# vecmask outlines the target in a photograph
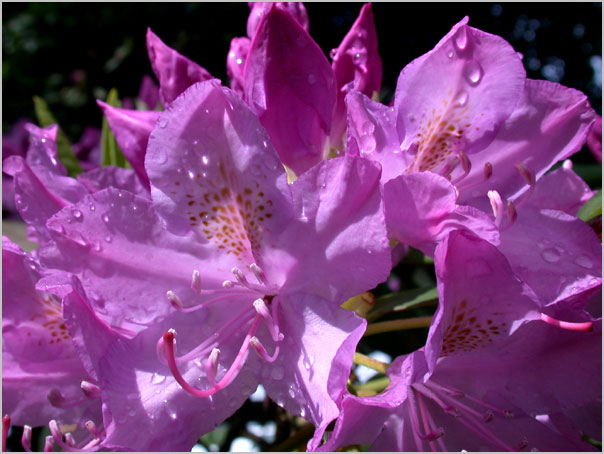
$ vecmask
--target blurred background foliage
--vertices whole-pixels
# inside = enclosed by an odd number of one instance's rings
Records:
[[[167,44],[198,63],[227,84],[225,63],[231,39],[245,34],[249,7],[244,3],[3,3],[2,47],[3,112],[2,129],[5,134],[19,118],[35,119],[33,95],[43,98],[69,138],[75,142],[87,126],[101,127],[102,116],[94,100],[105,99],[110,89],[116,87],[121,98],[137,96],[143,74],[153,75],[146,52],[145,35],[148,26]],[[388,103],[392,98],[399,73],[407,63],[431,49],[463,16],[470,15],[470,25],[505,38],[522,54],[528,77],[558,82],[585,92],[596,112],[602,114],[602,3],[478,3],[464,4],[424,3],[375,3],[373,7],[384,70],[381,100]],[[229,421],[201,439],[195,450],[271,449],[288,450],[303,448],[313,430],[299,418],[292,418],[258,391]],[[310,3],[306,5],[310,21],[310,33],[326,53],[337,46],[358,15],[362,3]],[[427,329],[414,329],[365,337],[357,350],[386,362],[395,356],[422,347]],[[388,285],[381,285],[375,292],[377,296],[396,289],[430,288],[435,284],[433,265],[416,250],[394,269]],[[601,167],[585,148],[574,157],[575,169],[594,187],[601,187]],[[415,317],[433,314],[433,303],[405,311],[404,316]],[[369,375],[359,367],[354,373],[365,382]],[[20,434],[14,433],[15,444]]]

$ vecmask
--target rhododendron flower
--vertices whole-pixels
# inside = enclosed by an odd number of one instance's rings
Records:
[[[371,443],[371,450],[401,451],[518,450],[592,450],[591,446],[581,440],[580,433],[561,429],[572,425],[563,413],[590,404],[599,394],[601,371],[598,361],[601,350],[601,322],[593,323],[587,314],[575,313],[585,321],[573,323],[563,322],[542,313],[538,302],[531,290],[516,277],[502,255],[490,244],[462,231],[454,231],[436,250],[435,261],[439,283],[440,305],[431,328],[425,348],[397,359],[387,372],[392,382],[383,393],[370,397],[345,396],[341,404],[341,414],[322,451],[352,444]],[[480,286],[472,285],[479,280]]]
[[[269,138],[257,119],[237,95],[212,80],[191,86],[162,113],[150,137],[145,166],[151,182],[153,202],[110,188],[87,197],[74,207],[59,211],[47,224],[55,243],[43,247],[41,257],[48,266],[73,272],[81,281],[90,302],[79,300],[77,324],[90,327],[80,333],[100,382],[104,402],[115,423],[105,422],[108,433],[103,445],[137,449],[189,449],[199,434],[210,430],[239,407],[260,381],[273,399],[292,413],[302,415],[323,429],[338,413],[336,402],[345,387],[354,348],[364,330],[365,322],[339,306],[343,301],[385,280],[391,265],[379,190],[379,168],[362,158],[342,157],[319,164],[290,185]],[[152,441],[139,439],[121,420],[135,420],[138,427],[162,435]],[[95,349],[93,344],[105,335],[107,323],[132,331],[108,336],[106,349]],[[182,439],[169,438],[165,433],[182,431]],[[131,401],[122,399],[124,394],[139,394]],[[84,214],[74,220],[74,209]],[[44,283],[52,289],[52,278],[48,278]]]
[[[83,366],[77,354],[62,314],[61,302],[52,294],[34,288],[43,271],[35,258],[25,253],[7,238],[3,236],[2,253],[3,268],[2,281],[3,319],[2,323],[3,357],[3,412],[10,415],[13,424],[26,425],[24,448],[31,439],[31,426],[66,424],[76,424],[79,429],[78,434],[88,436],[81,446],[91,443],[90,447],[96,446],[100,440],[85,430],[85,425],[94,426],[93,421],[101,422],[101,410],[100,391],[95,384],[95,376],[88,373]]]

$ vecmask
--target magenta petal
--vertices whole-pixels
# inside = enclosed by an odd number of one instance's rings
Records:
[[[528,284],[542,300],[544,304],[550,304],[582,292],[597,288],[602,283],[602,251],[601,244],[594,231],[582,221],[561,211],[548,209],[538,210],[528,207],[519,210],[518,217],[513,226],[501,234],[500,250],[505,254],[518,276]]]
[[[138,99],[144,103],[146,109],[151,110],[155,110],[158,105],[159,101],[159,88],[156,84],[151,77],[145,74],[142,79],[138,95]]]
[[[400,149],[400,141],[396,127],[396,114],[395,109],[373,101],[359,91],[351,91],[346,97],[346,101],[348,120],[347,139],[348,143],[347,153],[354,153],[356,149],[364,158],[379,162],[382,167],[381,181],[384,183],[402,174],[411,163],[413,159],[406,153],[402,153]],[[354,142],[356,146],[351,146],[350,142]]]
[[[249,2],[250,12],[247,23],[247,34],[250,39],[253,38],[259,25],[261,20],[271,7],[273,5],[289,13],[307,33],[309,29],[309,22],[307,13],[303,3],[299,2]]]
[[[507,337],[517,330],[523,322],[540,318],[538,300],[529,287],[517,278],[505,257],[491,244],[465,231],[453,231],[435,250],[435,260],[440,304],[430,329],[426,346],[426,355],[431,371],[439,356],[454,355],[482,348]]]
[[[105,324],[98,319],[81,294],[75,291],[65,298],[65,307],[72,324],[81,328],[76,335],[80,343],[86,347],[100,384],[104,406],[104,422],[107,436],[103,443],[104,447],[138,451],[189,451],[200,435],[210,431],[239,408],[257,386],[258,360],[251,355],[246,367],[229,387],[210,398],[196,398],[183,391],[171,375],[167,366],[161,363],[157,355],[156,344],[164,332],[173,327],[177,328],[179,355],[188,351],[201,339],[211,337],[219,325],[232,314],[215,314],[211,319],[205,311],[199,311],[189,314],[174,314],[165,320],[151,325],[132,340],[109,334]],[[190,367],[183,374],[191,384],[206,373],[191,361]],[[221,359],[232,361],[233,351],[241,342],[240,336],[235,336],[232,346],[221,346]],[[141,430],[150,435],[141,438]],[[100,343],[104,344],[103,348],[98,348]]]
[[[491,145],[471,157],[473,172],[458,184],[462,202],[475,197],[481,197],[485,205],[487,190],[497,190],[504,199],[516,198],[528,188],[526,182],[515,168],[515,164],[521,162],[539,179],[553,164],[568,157],[580,149],[585,141],[596,114],[588,105],[586,96],[578,91],[552,82],[527,80],[523,95],[511,116],[506,121]],[[488,161],[493,168],[492,178],[484,182],[483,168]]]
[[[379,183],[379,168],[365,159],[347,156],[328,160],[320,163],[297,179],[291,186],[297,221],[290,224],[276,240],[277,247],[263,256],[263,266],[268,274],[278,281],[284,281],[283,288],[290,292],[314,293],[332,301],[339,302],[373,288],[387,279],[391,266],[391,252],[386,233]]]
[[[290,15],[276,7],[271,7],[262,20],[252,41],[244,72],[246,101],[258,115],[262,124],[268,132],[282,162],[293,170],[296,174],[300,174],[323,158],[325,140],[330,131],[333,111],[336,99],[335,77],[329,63],[320,48]]]
[[[459,151],[470,154],[482,149],[491,142],[504,121],[512,112],[521,95],[525,80],[525,72],[521,61],[512,47],[503,39],[468,26],[466,17],[455,26],[431,51],[408,64],[401,73],[398,80],[394,105],[397,110],[399,135],[405,138],[401,149],[416,149],[414,161],[411,167],[412,171],[441,170],[448,158],[456,156]]]
[[[337,417],[339,413],[337,404],[345,390],[356,346],[365,331],[366,321],[328,301],[311,295],[298,294],[283,296],[280,302],[279,325],[286,338],[282,341],[279,356],[274,363],[265,365],[267,371],[263,375],[262,383],[270,397],[291,414],[301,416],[314,424],[319,431],[323,431],[331,421]]]
[[[431,172],[422,172],[410,174],[404,174],[384,184],[384,201],[388,228],[392,237],[411,246],[421,250],[432,257],[436,244],[446,237],[452,230],[461,229],[466,229],[494,244],[499,244],[499,233],[495,225],[487,215],[473,207],[457,205],[457,198],[454,186],[445,178]]]
[[[227,60],[227,73],[229,77],[231,89],[242,97],[244,96],[244,80],[243,76],[245,64],[250,47],[251,42],[249,38],[243,37],[235,37],[231,42]]]
[[[13,424],[20,425],[28,424],[33,426],[46,425],[53,417],[63,423],[76,423],[81,415],[89,406],[99,404],[84,397],[80,389],[80,382],[89,378],[77,355],[64,323],[60,300],[46,292],[36,291],[35,284],[40,276],[40,265],[7,238],[3,236],[2,273],[2,298],[3,310],[2,333],[2,347],[3,367],[2,372],[3,412],[11,416]],[[70,408],[60,409],[51,405],[47,397],[53,389],[59,390],[65,397],[80,399],[81,403]]]
[[[332,67],[335,75],[338,94],[336,108],[334,114],[334,122],[331,133],[332,143],[340,143],[346,127],[346,106],[344,100],[346,93],[343,87],[353,81],[353,88],[371,98],[375,92],[379,93],[382,79],[382,63],[378,51],[377,38],[371,4],[369,3],[363,6],[358,17],[342,41],[333,57]]]
[[[93,307],[100,317],[111,325],[120,326],[134,332],[140,331],[144,324],[163,317],[174,311],[166,296],[168,290],[175,291],[185,304],[191,305],[199,298],[190,288],[192,271],[199,268],[202,260],[211,257],[210,253],[188,237],[176,237],[165,231],[164,224],[155,213],[149,200],[137,197],[125,191],[109,188],[83,198],[81,202],[58,213],[48,221],[47,226],[55,242],[46,246],[40,252],[42,261],[50,267],[70,272],[77,275],[86,291]],[[206,282],[219,286],[223,279],[212,281],[213,270],[209,269],[205,274]]]
[[[104,166],[78,175],[77,180],[91,193],[97,192],[103,189],[110,187],[127,191],[144,198],[150,199],[150,194],[149,189],[144,187],[133,170],[119,167],[109,166]]]
[[[263,236],[280,232],[291,217],[291,201],[284,171],[266,133],[247,105],[232,91],[220,86],[215,80],[194,85],[172,103],[160,118],[151,136],[146,161],[146,166],[152,185],[152,195],[156,210],[165,220],[169,229],[179,235],[189,233],[224,257],[223,270],[229,270],[234,265],[246,267],[256,261],[256,257],[267,244]]]
[[[602,162],[602,116],[597,116],[596,120],[593,125],[587,138],[587,144],[592,153],[598,162]]]
[[[149,188],[149,182],[147,174],[144,167],[145,157],[149,137],[161,112],[151,111],[141,111],[117,108],[109,105],[97,99],[97,103],[103,111],[122,151],[144,185]]]
[[[160,96],[162,103],[166,106],[191,85],[197,82],[214,79],[205,69],[172,49],[162,42],[158,36],[149,29],[147,31],[147,47],[150,61],[154,72],[160,83]]]

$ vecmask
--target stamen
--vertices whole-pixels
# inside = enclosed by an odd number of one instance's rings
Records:
[[[234,283],[233,282],[229,280],[226,280],[222,282],[222,287],[228,289],[234,287]]]
[[[472,166],[471,162],[467,155],[467,154],[460,150],[458,154],[463,171],[462,175],[458,176],[455,180],[452,181],[453,184],[459,183],[462,180],[470,173]]]
[[[245,291],[245,292],[233,291],[226,293],[209,300],[207,300],[197,305],[188,307],[178,306],[178,304],[183,304],[179,298],[177,303],[170,300],[174,308],[180,312],[184,313],[188,313],[196,311],[209,305],[217,302],[233,298],[233,296],[242,295],[249,295],[249,292]]]
[[[51,432],[50,444],[47,437],[46,443],[53,449],[52,441],[61,447],[65,451],[73,452],[88,451],[95,451],[99,449],[97,445],[101,442],[101,438],[95,438],[91,441],[82,447],[78,447],[71,433],[65,433],[65,442],[63,441],[63,437],[56,420],[51,420],[48,425]],[[46,450],[46,444],[45,446],[45,452]]]
[[[73,447],[77,446],[76,445],[76,443],[74,439],[72,434],[68,432],[64,435],[66,443],[70,446]]]
[[[249,287],[250,285],[242,271],[238,268],[233,266],[232,270],[231,270],[239,284],[245,287]]]
[[[51,389],[47,396],[49,403],[53,406],[57,408],[66,409],[79,405],[87,401],[86,397],[80,395],[73,397],[68,398],[63,395],[59,390],[55,389]]]
[[[417,413],[417,405],[415,401],[414,387],[413,385],[409,387],[409,392],[408,394],[410,406],[410,412],[409,412],[413,429],[411,431],[413,435],[415,444],[416,444],[417,451],[423,451],[423,444],[421,440],[421,435]]]
[[[280,333],[277,325],[273,318],[269,312],[268,308],[262,298],[258,298],[252,303],[256,311],[265,321],[268,329],[274,342],[278,342]]]
[[[540,318],[543,321],[553,326],[566,330],[584,332],[588,332],[593,330],[593,322],[571,322],[561,321],[549,316],[549,315],[542,313]]]
[[[437,450],[433,440],[441,439],[444,434],[444,430],[441,426],[432,431],[434,424],[432,420],[432,426],[429,421],[429,413],[426,408],[421,394],[419,392],[417,395],[417,400],[419,404],[420,413],[423,424],[424,429],[428,434],[428,439],[430,447],[433,452]]]
[[[21,441],[22,446],[26,452],[31,452],[32,427],[28,425],[24,425],[22,434]]]
[[[250,340],[250,343],[254,348],[261,358],[270,363],[274,362],[278,358],[280,348],[280,344],[276,343],[274,352],[272,356],[268,354],[265,348],[257,337],[253,336]]]
[[[102,439],[104,436],[97,428],[94,422],[90,420],[88,420],[85,424],[86,429],[96,438]]]
[[[2,419],[2,451],[6,453],[6,444],[10,427],[11,420],[9,415],[4,415]]]
[[[167,297],[170,302],[174,308],[178,309],[182,309],[183,308],[183,304],[179,297],[171,290],[168,290],[166,294]]]
[[[192,274],[191,284],[191,288],[197,293],[199,294],[201,291],[201,283],[200,274],[198,270],[194,270]]]
[[[50,436],[46,436],[43,451],[46,452],[54,452],[54,439],[52,435],[48,435]]]
[[[454,156],[447,160],[447,161],[444,167],[440,172],[441,176],[446,177],[444,178],[450,179],[451,175],[451,174],[459,164],[461,160],[456,156]]]
[[[524,193],[520,202],[516,203],[516,207],[519,208],[523,206],[530,198],[533,192],[535,185],[536,181],[536,177],[534,173],[526,167],[524,163],[520,162],[513,165],[528,185],[529,185],[529,189]]]
[[[507,208],[506,212],[508,220],[508,222],[504,227],[500,228],[500,231],[504,231],[508,229],[513,226],[517,218],[517,211],[515,206],[513,202],[508,200],[507,204]]]
[[[216,376],[218,368],[218,363],[220,356],[221,351],[217,348],[214,348],[211,352],[208,358],[206,365],[206,373],[208,380],[212,386],[216,386]]]
[[[263,270],[256,264],[252,263],[249,267],[251,271],[252,271],[259,283],[263,285],[268,287],[268,282],[265,275]]]
[[[87,381],[82,381],[81,384],[81,388],[84,393],[88,398],[93,399],[99,398],[101,395],[101,391],[100,387],[94,384]]]
[[[256,316],[253,321],[251,327],[246,335],[238,353],[233,363],[221,379],[214,386],[209,389],[201,390],[194,388],[188,383],[180,373],[177,366],[174,350],[174,333],[170,331],[163,334],[163,343],[169,368],[177,382],[181,385],[184,390],[197,397],[207,397],[214,394],[229,385],[235,378],[242,368],[246,361],[251,338],[255,335],[262,317]]]
[[[499,193],[495,190],[489,190],[487,194],[490,202],[494,217],[495,224],[499,227],[503,218],[503,202]]]
[[[487,161],[484,165],[483,170],[484,181],[486,181],[490,179],[493,173],[493,167],[492,163],[488,162]]]

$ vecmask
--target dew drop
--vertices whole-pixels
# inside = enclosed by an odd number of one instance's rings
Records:
[[[120,198],[123,198],[123,194],[124,195],[122,191],[118,191],[117,195],[119,199]]]
[[[153,373],[150,379],[150,383],[154,385],[157,385],[162,383],[165,382],[166,378],[166,376],[160,374],[154,373]]]
[[[105,238],[105,242],[110,243],[112,242],[112,237],[109,235],[108,234]]]
[[[294,398],[295,398],[296,393],[295,392],[293,388],[294,387],[290,387],[288,391],[289,396],[291,396],[289,397],[293,399]]]
[[[454,55],[454,54],[453,50],[449,50],[447,54],[447,56],[449,59],[453,59]]]
[[[280,366],[275,366],[271,371],[271,378],[275,380],[279,380],[283,379],[284,375],[284,369]]]
[[[106,214],[102,216],[102,218],[103,222],[108,223],[110,222],[110,219],[108,215]]]
[[[547,248],[542,251],[541,255],[544,261],[551,263],[555,263],[559,262],[560,258],[560,254],[556,249],[552,248]]]
[[[317,79],[316,75],[312,74],[310,74],[307,76],[307,80],[310,85],[312,85],[316,83]]]
[[[479,62],[475,60],[471,60],[465,65],[464,70],[464,76],[470,85],[475,86],[479,84],[483,76],[483,70]]]
[[[574,263],[582,267],[588,269],[592,269],[593,265],[592,261],[586,256],[580,255],[582,256],[578,256],[575,260]]]
[[[457,94],[457,95],[455,99],[455,103],[458,107],[462,107],[466,105],[469,97],[467,92],[463,91],[462,91]]]
[[[94,241],[93,244],[93,248],[96,252],[100,252],[102,251],[102,247],[100,242],[98,241]]]
[[[202,158],[202,162],[204,165],[208,165],[209,163],[209,157],[205,155],[203,155]]]
[[[83,215],[81,211],[77,209],[72,212],[73,217],[78,220],[82,219]]]
[[[373,133],[375,129],[375,127],[374,123],[370,121],[365,121],[367,122],[364,122],[361,128],[361,133],[362,131],[363,135],[368,135]]]
[[[195,173],[189,169],[188,174],[189,179],[193,180],[195,177]]]
[[[364,153],[370,153],[374,151],[376,147],[376,143],[375,138],[371,135],[365,135],[361,137],[361,152]]]
[[[241,58],[237,58],[236,61],[237,64],[240,65],[244,62],[243,61]]]
[[[468,43],[467,31],[465,26],[462,26],[457,32],[454,37],[454,42],[456,47],[460,50],[464,50],[466,47]]]
[[[89,207],[90,211],[94,211],[96,210],[96,206],[95,205],[91,203],[90,205],[89,203]]]

